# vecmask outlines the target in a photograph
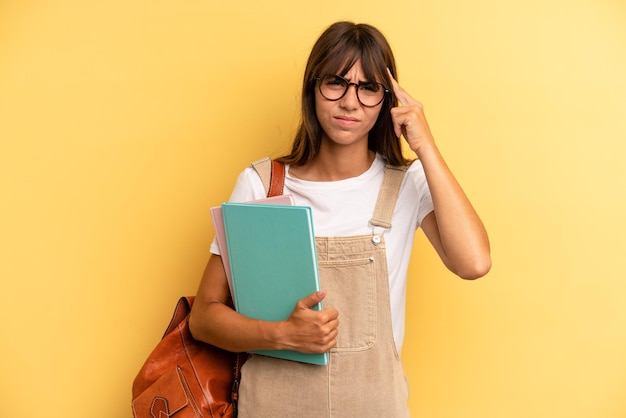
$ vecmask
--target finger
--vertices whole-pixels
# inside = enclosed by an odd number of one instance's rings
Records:
[[[326,347],[326,351],[336,345],[336,341],[338,334],[338,330],[334,329],[334,330],[327,334],[324,339],[323,343]]]
[[[387,69],[388,73],[392,83],[392,89],[395,95],[399,101],[402,105],[412,105],[418,102],[410,96],[399,84],[392,74],[388,67]]]
[[[321,290],[313,293],[298,301],[297,305],[302,309],[311,309],[316,305],[323,300],[326,295],[326,290]]]
[[[406,125],[406,107],[402,106],[403,107],[396,107],[391,109],[392,119],[394,131],[397,137],[400,138],[404,132],[402,131]]]
[[[332,308],[328,308],[321,311],[320,312],[320,317],[323,323],[328,324],[333,323],[338,324],[339,320],[338,321],[339,314],[337,310]]]

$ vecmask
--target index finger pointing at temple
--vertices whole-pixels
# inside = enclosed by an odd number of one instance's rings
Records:
[[[414,99],[400,86],[391,73],[390,69],[387,69],[389,75],[392,83],[392,88],[395,95],[402,105],[412,105],[418,102]]]

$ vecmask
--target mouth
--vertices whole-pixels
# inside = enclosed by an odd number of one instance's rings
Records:
[[[340,123],[345,124],[349,124],[349,125],[358,123],[359,121],[360,123],[359,119],[353,117],[340,115],[341,116],[335,116],[335,119]]]

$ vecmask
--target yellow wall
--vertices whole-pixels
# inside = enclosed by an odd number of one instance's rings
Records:
[[[388,5],[374,0],[324,1],[303,5],[289,0],[229,2],[209,1],[9,1],[0,2],[0,104],[1,276],[0,313],[4,321],[0,346],[2,416],[129,417],[130,387],[133,377],[163,331],[178,295],[195,293],[213,233],[207,208],[227,198],[238,172],[252,159],[282,153],[294,128],[300,78],[308,51],[323,27],[339,18],[370,22],[383,29],[396,51],[402,85],[425,103],[431,126],[445,155],[483,217],[492,237],[494,268],[487,278],[467,283],[446,273],[420,235],[411,272],[408,326],[404,355],[412,390],[411,407],[415,416],[433,418],[624,418],[623,394],[626,381],[625,229],[626,225],[626,6],[622,0],[432,1],[397,0]]]

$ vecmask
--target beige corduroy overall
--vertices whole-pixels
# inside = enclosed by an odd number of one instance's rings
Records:
[[[317,237],[316,242],[322,288],[328,291],[323,307],[335,307],[339,312],[339,331],[336,347],[330,351],[330,360],[327,366],[312,365],[256,355],[252,355],[243,366],[239,398],[239,418],[402,418],[410,416],[408,409],[408,385],[395,344],[392,331],[385,242],[381,233],[369,235],[345,237]],[[391,227],[391,218],[399,190],[406,168],[387,166],[371,222],[373,231]]]

